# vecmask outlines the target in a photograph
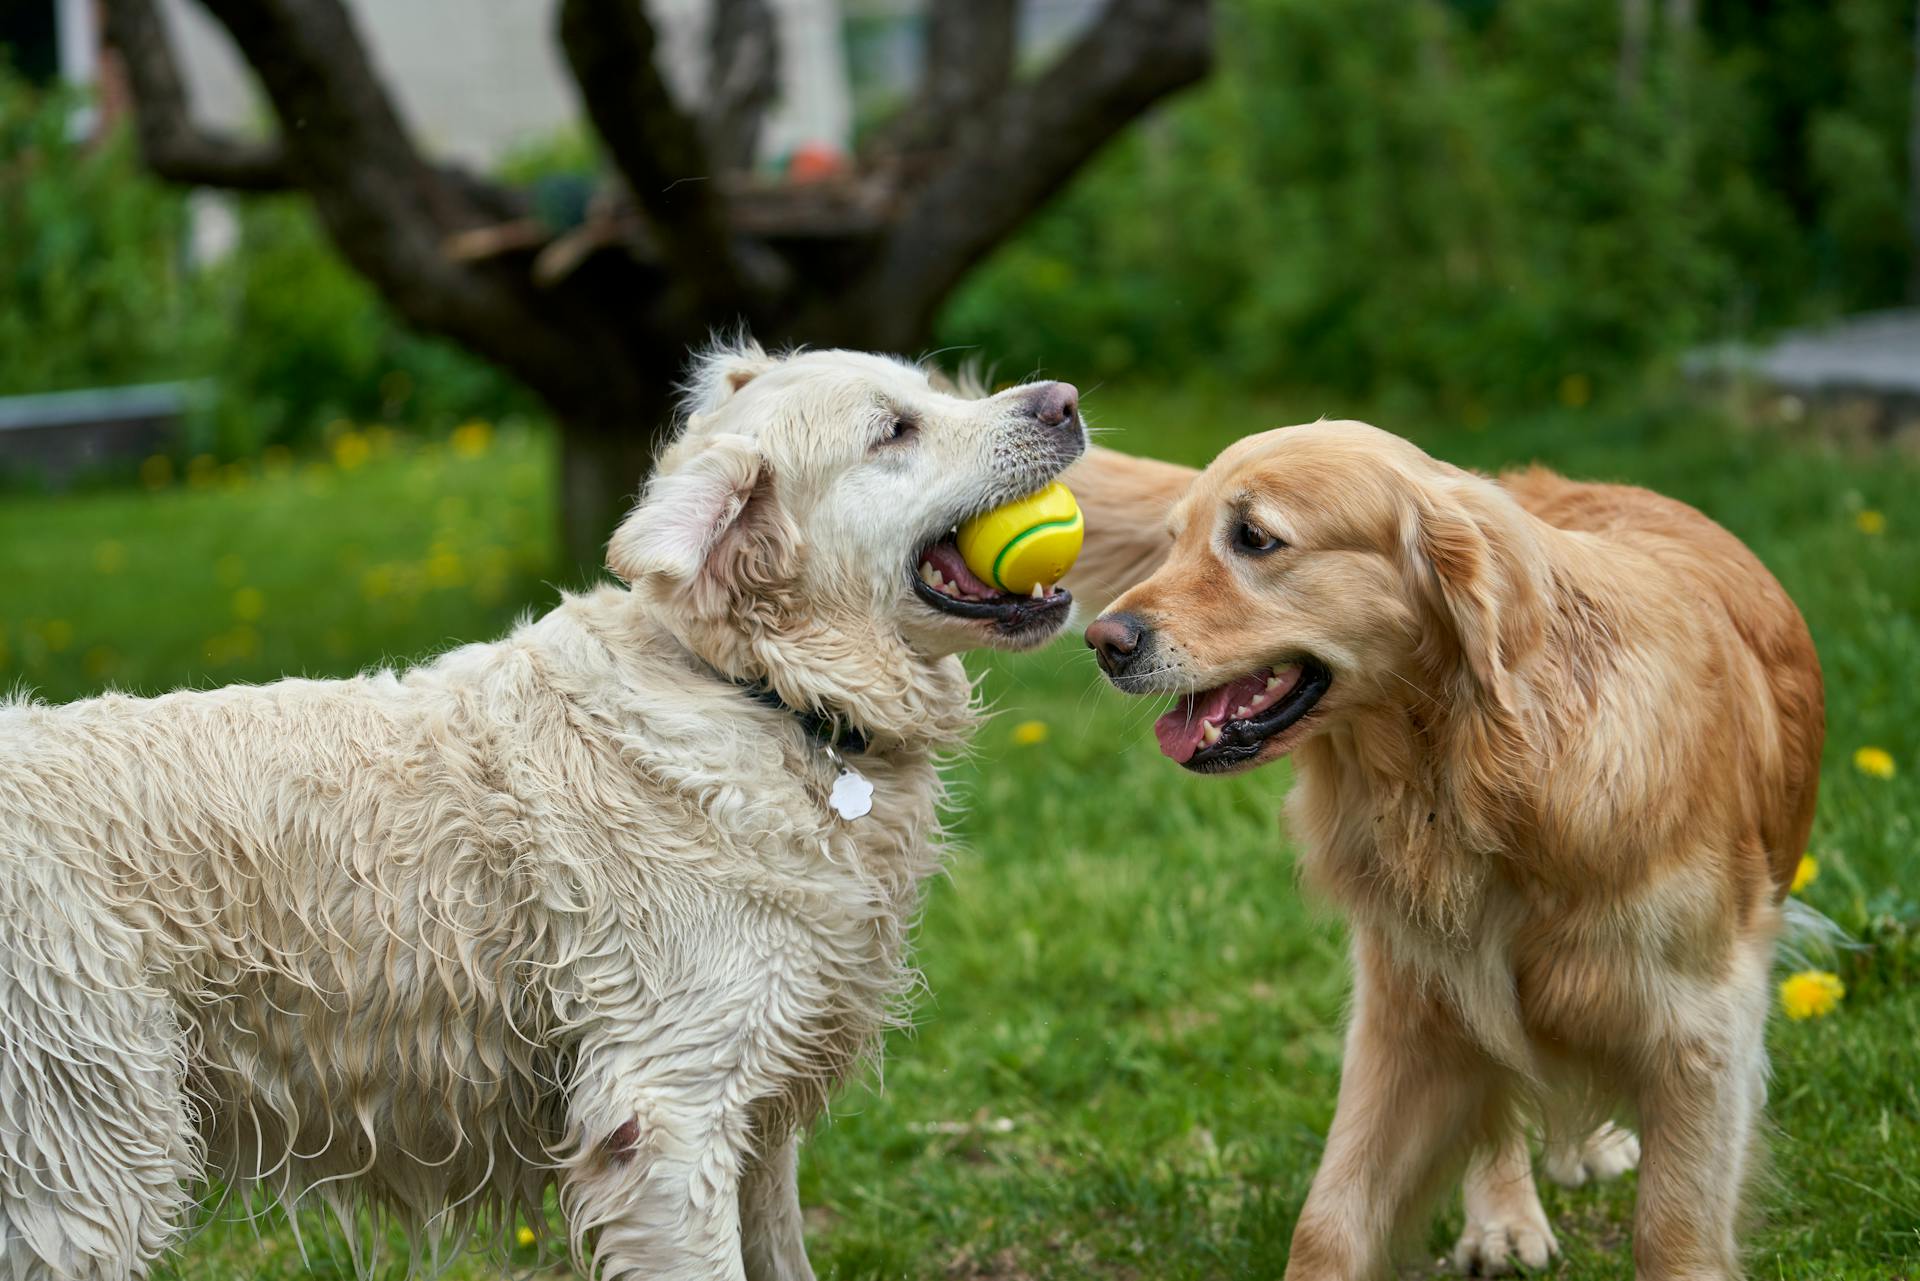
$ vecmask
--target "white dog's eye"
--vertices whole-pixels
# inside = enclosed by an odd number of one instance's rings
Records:
[[[1233,532],[1233,542],[1236,550],[1248,555],[1264,555],[1285,546],[1284,542],[1249,521],[1242,520],[1237,523]]]
[[[904,415],[895,415],[888,421],[881,438],[881,443],[885,444],[902,443],[912,438],[918,432],[918,424]]]

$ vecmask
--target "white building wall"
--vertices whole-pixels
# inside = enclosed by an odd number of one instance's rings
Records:
[[[376,64],[417,142],[431,151],[479,166],[491,164],[516,145],[552,138],[580,119],[579,103],[555,36],[555,0],[347,0]],[[771,0],[782,41],[783,92],[767,122],[762,149],[767,158],[783,155],[802,143],[823,142],[845,149],[851,138],[851,106],[840,34],[840,0]],[[191,0],[162,0],[187,81],[194,114],[204,124],[231,130],[262,129],[270,115],[228,36]],[[708,0],[647,0],[661,29],[663,66],[670,84],[685,101],[696,101],[706,78]]]

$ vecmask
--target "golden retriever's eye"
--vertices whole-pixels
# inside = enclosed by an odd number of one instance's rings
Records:
[[[1264,555],[1285,546],[1284,542],[1249,521],[1241,520],[1236,525],[1232,536],[1235,550],[1248,555]]]
[[[904,443],[916,435],[919,429],[917,423],[905,415],[893,415],[885,425],[879,444],[893,444]]]

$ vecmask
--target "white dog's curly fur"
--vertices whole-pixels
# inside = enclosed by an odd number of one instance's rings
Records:
[[[958,649],[1047,640],[1065,617],[1015,631],[933,609],[911,587],[915,551],[963,516],[1044,484],[1085,447],[1078,416],[1048,427],[1027,387],[976,400],[942,394],[913,366],[841,351],[772,358],[747,345],[711,353],[700,365],[682,435],[608,552],[623,582],[571,597],[498,643],[466,646],[409,671],[68,705],[0,705],[0,1277],[23,1281],[137,1278],[171,1243],[209,1180],[396,1217],[432,1253],[461,1240],[475,1221],[540,1223],[544,1191],[557,1182],[573,1252],[609,1277],[807,1278],[795,1184],[795,1132],[872,1049],[910,981],[905,936],[922,879],[939,863],[940,755],[962,743],[976,716]],[[766,681],[790,706],[833,712],[873,742],[856,764],[876,788],[871,816],[848,822],[827,808],[836,768],[794,715],[752,700],[730,678]]]

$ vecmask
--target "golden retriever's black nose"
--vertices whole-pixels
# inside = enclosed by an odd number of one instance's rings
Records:
[[[1137,618],[1129,614],[1123,613],[1099,617],[1087,629],[1085,634],[1086,644],[1095,651],[1097,660],[1103,669],[1111,676],[1119,675],[1130,663],[1138,648],[1145,629]]]
[[[1061,382],[1050,382],[1037,387],[1030,395],[1029,410],[1042,425],[1047,427],[1076,426],[1078,415],[1078,391],[1072,384]]]

